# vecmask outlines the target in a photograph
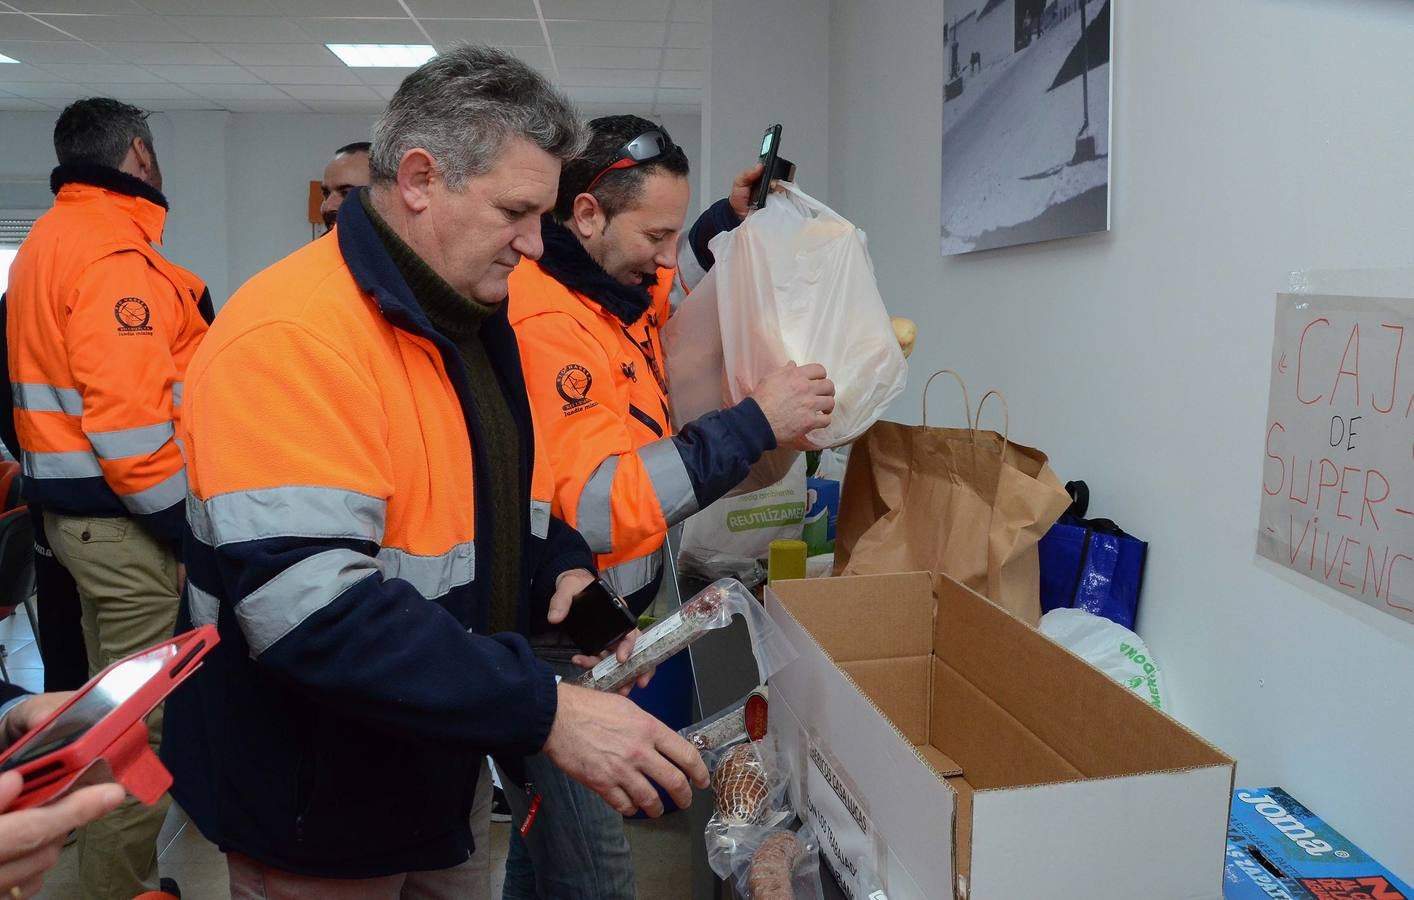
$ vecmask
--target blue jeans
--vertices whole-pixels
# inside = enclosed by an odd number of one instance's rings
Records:
[[[531,800],[523,786],[507,783],[503,786],[512,809],[512,828],[501,900],[633,900],[635,895],[633,861],[621,816],[596,794],[569,778],[543,753],[524,759],[526,775],[542,801],[528,834],[523,839],[519,833]],[[579,675],[579,670],[555,653],[547,652],[540,654],[558,674],[567,679]]]

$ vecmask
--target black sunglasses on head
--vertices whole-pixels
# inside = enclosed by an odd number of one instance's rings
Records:
[[[665,155],[674,145],[661,131],[653,130],[644,133],[623,145],[618,152],[615,161],[599,172],[583,191],[589,194],[598,182],[611,171],[626,169]]]

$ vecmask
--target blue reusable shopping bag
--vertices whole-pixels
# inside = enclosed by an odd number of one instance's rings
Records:
[[[1111,520],[1085,518],[1088,507],[1088,489],[1084,482],[1069,482],[1065,487],[1075,501],[1039,542],[1041,601],[1042,613],[1059,608],[1078,608],[1109,619],[1129,629],[1134,629],[1146,557],[1147,543],[1125,532]]]

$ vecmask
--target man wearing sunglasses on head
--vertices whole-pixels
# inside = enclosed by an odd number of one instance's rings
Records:
[[[678,247],[689,200],[688,160],[663,128],[636,116],[612,116],[591,121],[589,148],[562,168],[556,208],[542,223],[543,256],[522,261],[510,277],[509,317],[516,332],[535,424],[555,475],[554,513],[576,527],[589,543],[602,577],[640,614],[656,595],[662,576],[662,548],[668,528],[726,494],[766,451],[782,445],[809,448],[805,435],[829,423],[835,390],[821,365],[788,365],[769,376],[750,397],[733,407],[707,414],[672,433],[660,330],[670,315],[669,294],[678,278]],[[543,801],[525,838],[513,828],[503,899],[537,898],[614,900],[634,897],[632,863],[620,813],[567,778],[542,754],[526,760],[526,771]],[[691,243],[695,246],[744,219],[751,187],[760,176],[759,165],[738,175],[729,198],[714,205],[694,226]],[[572,676],[576,648],[557,628],[569,609],[567,604],[552,605],[547,621],[532,626],[531,647],[561,675]],[[527,814],[522,792],[510,791],[517,827]]]

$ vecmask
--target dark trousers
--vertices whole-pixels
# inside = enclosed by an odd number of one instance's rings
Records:
[[[44,691],[73,691],[88,681],[88,662],[82,628],[82,614],[77,587],[73,578],[54,555],[45,534],[42,509],[30,503],[29,510],[34,529],[36,594],[40,649],[44,668]]]

